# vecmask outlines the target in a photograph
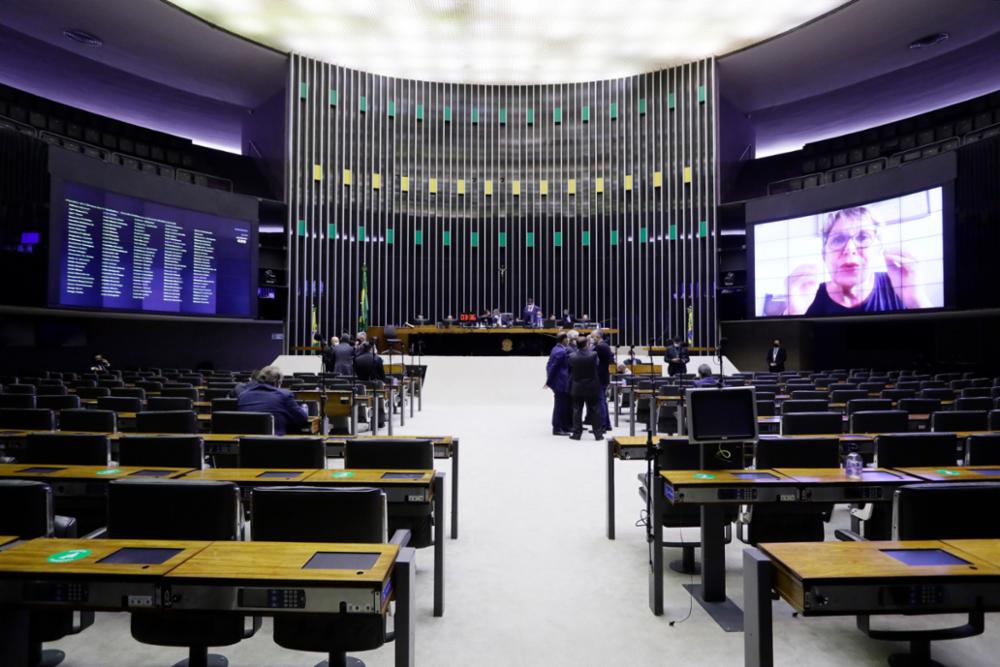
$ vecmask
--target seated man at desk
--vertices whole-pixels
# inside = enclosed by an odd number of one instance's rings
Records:
[[[256,383],[248,387],[239,395],[237,406],[240,411],[257,412],[268,412],[274,415],[274,435],[285,435],[290,432],[297,433],[308,426],[308,418],[306,409],[297,403],[291,391],[280,388],[282,376],[280,369],[275,366],[266,366],[257,373]]]
[[[372,382],[380,389],[386,381],[383,359],[377,353],[375,347],[372,343],[366,342],[358,348],[358,353],[354,360],[354,370],[355,376],[358,380]],[[378,398],[378,423],[380,429],[385,423],[385,408],[383,399]]]
[[[703,363],[699,365],[697,372],[697,378],[694,382],[694,385],[700,387],[713,387],[718,386],[718,379],[713,376],[711,367],[707,364]]]

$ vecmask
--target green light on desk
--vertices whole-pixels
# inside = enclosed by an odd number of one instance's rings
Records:
[[[346,471],[339,471],[341,472],[336,472],[331,475],[331,477],[336,478],[348,478],[354,476],[354,472]]]
[[[116,474],[121,472],[121,468],[108,468],[110,469],[101,470],[96,472],[97,475],[109,475]]]
[[[958,471],[952,470],[942,469],[935,472],[940,475],[949,476],[959,476],[961,473]]]
[[[692,476],[696,479],[703,479],[707,480],[716,478],[716,475],[712,474],[704,473],[697,473]]]
[[[63,551],[50,555],[46,560],[51,563],[65,563],[80,560],[92,554],[90,549],[72,549],[70,550]]]

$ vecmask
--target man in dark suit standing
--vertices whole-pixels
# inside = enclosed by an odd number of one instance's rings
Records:
[[[682,346],[680,338],[674,337],[666,350],[665,357],[668,367],[668,376],[673,377],[683,375],[686,371],[686,365],[690,359],[686,346]]]
[[[309,424],[306,410],[297,403],[291,391],[280,388],[282,376],[281,371],[275,366],[267,366],[257,373],[257,383],[248,386],[239,396],[237,406],[240,411],[257,412],[268,412],[274,415],[274,435],[285,435],[290,432],[298,433]]]
[[[552,418],[552,434],[561,436],[570,434],[572,415],[572,404],[570,394],[570,383],[568,359],[569,351],[566,345],[567,337],[566,333],[559,333],[556,339],[556,344],[550,353],[546,369],[546,382],[545,387],[553,391],[554,399]]]
[[[540,325],[541,315],[541,308],[535,304],[532,298],[528,298],[522,314],[522,318],[526,327],[535,327]]]
[[[607,397],[607,390],[610,384],[610,365],[615,364],[615,355],[609,344],[604,340],[602,331],[597,329],[592,332],[591,337],[594,343],[594,350],[598,357],[598,377],[601,388],[599,399],[599,407],[602,424],[602,429],[606,432],[612,429],[608,412]]]
[[[376,387],[381,388],[384,384],[386,379],[383,361],[376,353],[374,345],[369,342],[364,342],[358,349],[357,355],[354,359],[354,374],[358,380],[371,382]],[[385,409],[384,400],[380,397],[377,402],[378,427],[382,428],[385,423]]]
[[[328,372],[332,372],[338,375],[345,376],[350,376],[353,372],[353,365],[355,353],[353,346],[349,342],[350,338],[349,334],[344,333],[336,344],[329,348],[328,355],[330,359],[327,363]]]
[[[779,339],[774,339],[772,348],[768,350],[767,356],[768,370],[771,372],[784,372],[787,355],[786,351],[781,345]]]
[[[561,317],[558,323],[564,328],[569,329],[573,327],[574,323],[574,319],[568,308],[564,309]]]
[[[585,336],[577,340],[577,351],[570,356],[569,361],[571,385],[570,391],[573,405],[573,419],[571,439],[580,440],[582,435],[583,425],[582,421],[584,404],[586,405],[595,439],[602,441],[604,437],[598,405],[600,390],[600,385],[598,377],[598,356],[596,352],[588,349],[588,340]]]

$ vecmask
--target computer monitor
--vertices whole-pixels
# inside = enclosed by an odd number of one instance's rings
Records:
[[[758,435],[757,417],[754,386],[742,387],[689,389],[686,393],[687,426],[689,443],[704,443],[734,441],[755,441]]]

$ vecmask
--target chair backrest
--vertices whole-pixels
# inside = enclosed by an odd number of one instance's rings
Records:
[[[183,397],[195,401],[199,400],[198,390],[196,388],[188,386],[182,387],[168,387],[165,385],[161,392],[161,396],[168,397]]]
[[[115,388],[111,388],[110,393],[111,397],[124,397],[137,398],[144,402],[146,398],[146,390],[138,387],[117,387]]]
[[[857,411],[880,411],[893,410],[892,401],[888,399],[858,398],[847,401],[847,414],[849,415]]]
[[[904,398],[897,401],[897,408],[905,411],[911,414],[929,414],[941,410],[941,402],[939,399],[925,398]]]
[[[896,383],[896,389],[915,391],[920,391],[920,382],[911,380],[901,380]]]
[[[98,386],[102,387],[111,388],[124,387],[124,383],[121,379],[102,378],[97,379]]]
[[[220,411],[238,411],[238,398],[217,397],[211,399],[211,407],[213,412]]]
[[[36,397],[34,394],[22,393],[0,393],[0,408],[13,408],[26,409],[36,408]]]
[[[883,389],[880,394],[881,398],[897,401],[901,399],[910,398],[916,398],[916,390],[904,389],[897,389]]]
[[[873,411],[858,411],[849,416],[849,433],[906,433],[909,429],[909,414],[901,410],[877,410]]]
[[[943,377],[942,379],[928,380],[924,380],[920,381],[920,390],[930,389],[947,388],[946,380]]]
[[[43,482],[17,479],[0,479],[0,530],[0,534],[17,536],[22,539],[32,539],[40,537],[51,537],[54,533],[53,500],[51,487]]]
[[[193,402],[190,398],[173,396],[155,396],[147,399],[146,406],[146,411],[169,411],[178,410],[193,411]]]
[[[1000,433],[992,433],[990,434],[976,434],[968,436],[966,443],[966,465],[1000,465]]]
[[[857,390],[857,386],[855,382],[837,381],[838,382],[831,382],[828,388],[831,392],[835,391],[839,391],[848,390],[853,391]]]
[[[56,410],[80,408],[80,398],[75,395],[36,395],[36,407]]]
[[[802,412],[821,412],[829,410],[828,402],[825,400],[810,399],[812,400],[786,400],[781,403],[781,415]]]
[[[40,430],[53,430],[55,425],[54,413],[51,409],[37,408],[0,408],[0,428],[11,429]]]
[[[840,464],[840,444],[838,438],[811,438],[807,439],[791,438],[776,439],[768,438],[759,440],[756,445],[755,467],[759,469],[774,468],[838,468]]]
[[[162,391],[163,387],[163,383],[161,381],[145,380],[140,381],[136,382],[136,386],[143,389],[147,392],[158,392]]]
[[[959,400],[967,398],[992,398],[991,393],[991,387],[969,387],[961,390]]]
[[[757,412],[758,416],[775,416],[775,402],[772,400],[757,400],[756,402]]]
[[[661,469],[672,470],[697,470],[702,468],[701,459],[702,445],[685,442],[671,442],[662,444],[659,455],[659,464]],[[731,444],[710,453],[714,467],[725,469],[736,469],[743,468],[743,450],[741,445]],[[721,456],[716,456],[715,452],[728,452],[728,458]]]
[[[19,463],[72,465],[108,465],[111,459],[110,439],[106,436],[97,434],[33,433],[27,436],[23,453],[18,456]]]
[[[1000,430],[1000,409],[993,409],[988,412],[988,426],[989,430]]]
[[[84,386],[76,388],[76,394],[82,399],[96,399],[102,397],[110,396],[110,389],[105,387],[91,387]]]
[[[352,488],[330,488],[295,486],[276,486],[255,488],[253,502],[252,541],[296,541],[366,543],[385,543],[388,538],[386,497],[382,490],[362,487]]]
[[[65,409],[59,412],[59,430],[70,431],[94,432],[105,433],[113,433],[117,431],[117,414],[112,410]]]
[[[996,521],[994,516],[984,514],[974,508],[995,508],[1000,502],[1000,482],[979,482],[945,483],[938,482],[905,486],[896,490],[893,501],[893,523],[892,538],[897,540],[995,539],[1000,537],[1000,522]]]
[[[888,434],[878,435],[875,440],[876,462],[879,467],[954,466],[957,460],[957,437],[951,433],[909,433],[905,434]]]
[[[824,390],[804,389],[793,389],[790,395],[792,400],[821,400],[825,402],[828,400],[829,392]]]
[[[847,403],[853,400],[862,399],[866,399],[868,396],[868,392],[860,389],[841,389],[837,390],[832,390],[830,394],[830,401],[836,403]]]
[[[199,425],[196,412],[189,410],[172,410],[170,411],[153,411],[137,412],[136,417],[136,432],[143,433],[195,434],[199,432]]]
[[[258,412],[223,411],[213,412],[211,422],[211,433],[274,435],[274,416],[270,413]]]
[[[783,415],[781,419],[781,426],[780,431],[782,435],[805,435],[828,434],[840,434],[843,429],[843,419],[841,413],[829,412],[802,412]]]
[[[36,386],[36,395],[63,396],[68,394],[68,388],[60,382],[59,384],[40,384]]]
[[[129,435],[119,439],[119,464],[125,466],[157,466],[201,469],[204,465],[204,445],[201,437],[192,435],[147,435],[143,436]]]
[[[952,400],[955,396],[954,390],[947,388],[924,388],[919,391],[919,396],[923,398],[929,398],[943,400]]]
[[[238,451],[239,467],[244,468],[298,468],[321,469],[326,468],[326,448],[324,439],[320,437],[299,437],[279,436],[277,437],[252,437],[240,438]]]
[[[961,397],[956,399],[953,407],[955,411],[988,411],[993,409],[993,399],[988,397]],[[38,407],[44,407],[40,405]]]
[[[108,397],[102,397],[97,399],[97,405],[99,409],[113,410],[117,412],[138,412],[142,410],[142,399],[131,397],[124,397],[110,396]]]
[[[393,469],[429,470],[433,468],[434,455],[432,441],[428,439],[348,439],[345,445],[344,454],[345,468]]]
[[[36,387],[32,384],[7,384],[5,387],[5,393],[24,394],[36,394]]]
[[[877,382],[870,381],[858,383],[858,389],[870,393],[877,392],[881,392],[885,387],[886,382]]]
[[[939,411],[931,414],[931,431],[983,431],[988,430],[988,411],[960,411]]]
[[[239,488],[233,482],[192,480],[135,479],[111,481],[108,485],[108,537],[120,539],[207,540],[239,540],[242,524]]]
[[[210,387],[203,390],[203,399],[209,401],[220,400],[218,399],[228,400],[232,393],[232,387]]]

